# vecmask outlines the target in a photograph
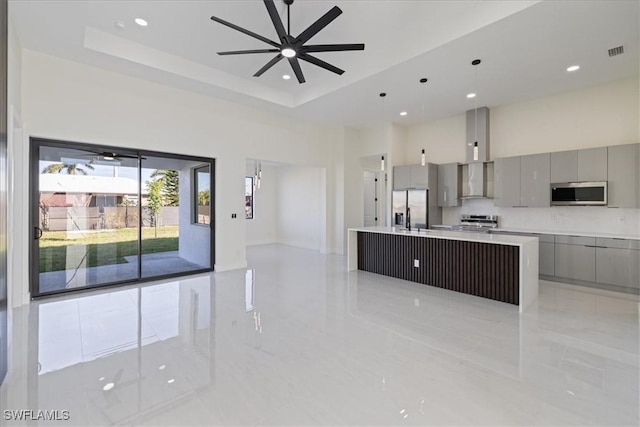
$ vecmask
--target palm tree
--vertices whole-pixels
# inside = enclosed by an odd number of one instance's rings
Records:
[[[66,170],[67,174],[71,175],[75,175],[79,174],[83,175],[87,175],[87,173],[84,169],[78,166],[85,167],[90,170],[94,170],[94,167],[89,164],[62,163],[55,163],[57,164],[52,164],[44,168],[42,172],[43,174],[48,173],[61,173]]]

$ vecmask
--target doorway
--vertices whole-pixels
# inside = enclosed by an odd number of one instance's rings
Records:
[[[213,224],[214,159],[31,138],[31,183],[30,215],[32,235],[30,275],[31,295],[35,297],[97,287],[211,271],[214,265]]]

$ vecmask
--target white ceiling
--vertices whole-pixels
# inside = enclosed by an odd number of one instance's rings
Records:
[[[209,20],[211,14],[273,39],[278,40],[262,1],[160,1],[150,0],[106,1],[10,0],[10,15],[21,43],[25,48],[268,110],[317,122],[362,126],[387,121],[408,124],[458,114],[474,107],[476,101],[466,99],[466,92],[478,91],[477,105],[496,106],[639,75],[639,29],[640,13],[637,1],[406,1],[361,0],[341,1],[296,0],[291,8],[291,33],[296,35],[336,4],[344,13],[312,39],[313,43],[366,43],[365,51],[320,53],[316,56],[346,70],[342,77],[301,61],[307,82],[301,85],[294,78],[285,82],[281,74],[293,74],[286,61],[282,61],[257,79],[251,76],[273,56],[265,55],[218,56],[216,51],[268,48],[266,44]],[[609,59],[607,49],[624,44],[625,54]],[[470,60],[481,57],[477,89]],[[577,73],[566,73],[565,67],[577,63],[583,67]],[[145,29],[132,22],[138,16],[150,21]],[[286,23],[285,5],[278,0],[276,5]],[[125,29],[115,28],[114,21],[124,22]],[[410,112],[405,118],[397,115],[402,109]],[[430,80],[422,86],[418,81],[423,76]],[[377,94],[387,92],[384,102]]]

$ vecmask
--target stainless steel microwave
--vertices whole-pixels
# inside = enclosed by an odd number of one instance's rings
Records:
[[[551,206],[569,206],[573,205],[582,206],[607,206],[607,181],[599,182],[583,182],[551,183]]]

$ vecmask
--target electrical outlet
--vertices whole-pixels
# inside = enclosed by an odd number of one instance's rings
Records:
[[[420,264],[419,266],[419,261],[418,259],[414,259],[414,266],[415,268],[419,268]]]
[[[237,214],[236,213],[232,213],[231,216],[232,220],[233,219],[237,218]]]

